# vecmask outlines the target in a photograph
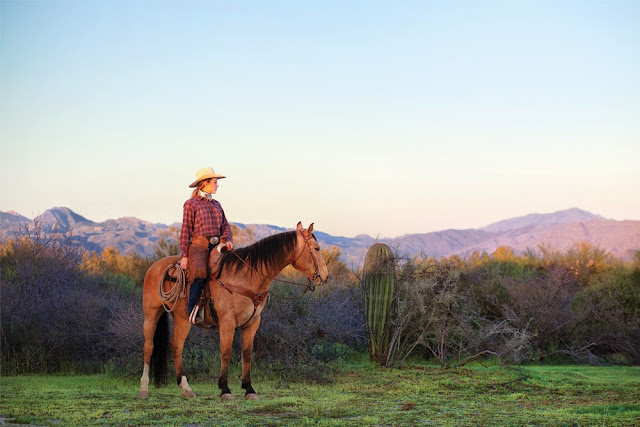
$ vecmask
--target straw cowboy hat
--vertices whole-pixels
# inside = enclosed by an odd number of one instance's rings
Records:
[[[191,188],[193,188],[197,186],[199,182],[200,182],[207,179],[214,178],[220,179],[225,178],[225,176],[218,174],[214,172],[213,168],[209,167],[208,168],[204,168],[196,172],[196,179],[193,183],[188,186]]]

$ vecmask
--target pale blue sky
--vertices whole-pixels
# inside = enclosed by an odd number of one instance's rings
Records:
[[[250,1],[0,1],[0,208],[32,217],[53,206],[66,206],[95,222],[128,215],[163,224],[178,221],[196,170],[209,165],[230,178],[221,181],[218,197],[231,221],[292,227],[300,220],[330,234],[350,236],[362,233],[387,237],[446,229],[480,227],[494,221],[535,212],[542,213],[577,207],[614,219],[640,219],[640,1]]]

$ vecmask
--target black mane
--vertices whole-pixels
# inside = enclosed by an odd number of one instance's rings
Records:
[[[296,231],[288,231],[269,236],[260,240],[249,246],[235,250],[235,255],[229,252],[225,253],[223,260],[225,268],[231,269],[235,267],[236,272],[246,265],[238,258],[240,258],[254,269],[258,269],[263,266],[269,266],[275,264],[281,264],[286,261],[286,257],[294,250],[297,238]]]

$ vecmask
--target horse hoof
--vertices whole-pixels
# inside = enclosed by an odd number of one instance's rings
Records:
[[[182,393],[183,398],[189,398],[196,397],[195,393],[193,391],[189,390],[183,390]]]
[[[140,398],[144,399],[149,398],[149,392],[147,391],[140,391],[139,394],[139,398]]]
[[[224,393],[226,394],[222,394],[220,397],[222,401],[231,401],[235,400],[235,397],[230,393]]]
[[[257,394],[253,393],[249,393],[245,395],[245,399],[248,400],[253,400],[255,401],[260,400],[259,396]]]

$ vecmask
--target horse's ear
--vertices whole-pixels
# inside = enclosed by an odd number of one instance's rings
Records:
[[[297,225],[297,231],[301,231],[303,228],[301,221],[299,221]]]
[[[311,223],[311,224],[308,229],[308,233],[311,234],[313,231],[314,223]]]

